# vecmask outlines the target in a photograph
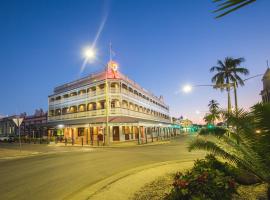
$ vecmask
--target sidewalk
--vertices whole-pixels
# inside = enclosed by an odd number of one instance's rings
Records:
[[[122,200],[131,199],[137,191],[145,185],[153,181],[159,177],[163,176],[169,173],[173,173],[177,171],[184,170],[189,168],[193,166],[193,161],[189,160],[175,161],[171,161],[147,165],[122,172],[113,176],[107,178],[76,193],[72,195],[65,198],[66,200],[77,199],[86,200],[84,199],[98,200],[102,199],[103,200]]]
[[[80,144],[73,144],[75,145],[69,144],[65,145],[65,143],[60,143],[54,144],[56,143],[44,144],[36,144],[22,143],[22,147],[21,151],[18,143],[0,143],[0,160],[6,160],[34,156],[48,154],[59,153],[63,153],[77,151],[83,151],[81,152],[90,151],[95,151],[99,149],[108,148],[118,148],[137,147],[141,147],[153,145],[158,145],[170,143],[170,140],[161,140],[157,141],[140,144],[138,144],[137,141],[121,142],[113,143],[109,146],[102,146],[104,145],[97,146],[93,146],[89,144],[88,145],[84,144],[83,146]]]
[[[76,144],[72,145],[71,143],[68,143],[66,146],[65,143],[49,144],[49,146],[67,147],[82,147],[99,148],[115,148],[113,147],[121,148],[125,147],[140,146],[144,146],[155,145],[171,143],[169,142],[175,138],[170,139],[165,139],[157,141],[150,141],[139,144],[137,140],[132,141],[114,142],[109,145],[102,146],[104,145],[101,142],[99,146],[97,144],[93,145],[89,144],[84,144],[83,146],[80,144]]]

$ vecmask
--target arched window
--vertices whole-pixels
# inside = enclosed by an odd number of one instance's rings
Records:
[[[86,109],[85,110],[86,106],[85,104],[82,104],[78,106],[78,111],[80,112],[84,112]]]
[[[70,97],[77,96],[77,92],[72,92],[70,95]]]
[[[79,91],[78,94],[78,95],[82,95],[86,93],[86,91],[87,90],[83,89]]]
[[[126,100],[122,100],[122,108],[128,108],[128,102]]]
[[[64,93],[63,98],[68,98],[69,96],[69,94],[65,94]]]
[[[87,111],[88,109],[88,111],[95,110],[96,110],[96,103],[94,102],[90,102],[92,103],[88,103]]]
[[[61,100],[61,96],[58,96],[54,99],[57,100]]]
[[[57,116],[61,115],[61,109],[56,109],[55,112],[56,117]]]
[[[68,107],[64,107],[66,108],[62,108],[62,114],[67,114],[69,110]]]
[[[77,112],[77,106],[71,106],[69,109],[69,113],[73,113]]]

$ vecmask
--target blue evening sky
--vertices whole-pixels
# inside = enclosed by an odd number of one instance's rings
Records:
[[[216,20],[211,12],[216,6],[209,0],[129,0],[112,0],[108,1],[92,0],[1,0],[0,7],[0,67],[1,71],[0,86],[1,93],[0,102],[0,114],[7,115],[23,112],[30,114],[37,108],[47,109],[47,96],[52,93],[54,87],[78,78],[83,59],[81,53],[83,47],[93,42],[102,20],[108,17],[96,44],[100,59],[105,63],[108,59],[108,51],[109,41],[113,42],[113,48],[116,53],[115,59],[120,63],[120,70],[147,89],[158,95],[162,94],[170,107],[170,111],[173,116],[183,115],[196,121],[200,120],[207,109],[208,102],[212,99],[218,100],[222,106],[226,107],[226,93],[212,90],[211,88],[197,88],[190,94],[177,93],[182,85],[187,83],[194,84],[209,84],[211,76],[208,69],[216,63],[217,59],[222,59],[227,56],[240,57],[245,57],[246,61],[243,66],[248,67],[252,76],[266,71],[266,60],[270,58],[270,0],[261,0],[221,19]],[[239,89],[239,105],[247,108],[260,100],[259,92],[262,88],[261,77],[247,82],[245,87]],[[103,68],[99,64],[95,63],[87,66],[81,77]]]

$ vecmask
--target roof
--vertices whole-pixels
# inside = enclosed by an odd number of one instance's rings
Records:
[[[106,70],[103,70],[103,71],[96,73],[91,74],[87,76],[68,83],[58,86],[54,88],[54,94],[50,95],[49,96],[49,97],[57,94],[72,90],[76,88],[81,87],[88,85],[93,82],[105,80],[106,76]],[[110,79],[115,79],[122,80],[132,85],[137,89],[138,89],[145,93],[146,94],[150,95],[153,99],[162,103],[167,106],[164,101],[164,100],[162,96],[158,97],[151,92],[142,87],[137,83],[129,78],[125,75],[118,71],[116,73],[111,70],[108,70],[107,73],[107,78]]]

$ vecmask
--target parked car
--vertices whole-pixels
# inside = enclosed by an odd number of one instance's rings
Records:
[[[8,138],[8,142],[11,142],[9,143],[14,142],[15,142],[15,137],[13,136],[9,136]]]
[[[0,140],[1,142],[5,142],[9,140],[9,137],[7,136],[0,136]]]

